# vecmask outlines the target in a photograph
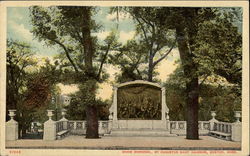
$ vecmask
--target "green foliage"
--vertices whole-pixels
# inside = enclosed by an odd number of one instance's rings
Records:
[[[33,26],[32,31],[36,38],[45,41],[46,45],[50,46],[54,46],[59,48],[61,53],[56,57],[58,64],[59,64],[64,76],[63,76],[61,81],[65,81],[65,83],[76,83],[80,84],[90,79],[94,79],[100,82],[102,82],[107,79],[107,75],[103,69],[103,64],[106,62],[108,53],[113,50],[120,46],[113,31],[103,42],[98,42],[98,38],[90,35],[90,34],[98,31],[102,27],[90,18],[96,13],[96,7],[68,6],[60,6],[46,7],[34,6],[30,8],[31,22]],[[72,79],[68,79],[69,76]]]
[[[37,66],[37,60],[34,56],[34,52],[32,51],[32,47],[26,43],[18,41],[7,40],[7,88],[7,97],[6,110],[11,109],[17,109],[17,114],[16,119],[19,123],[19,131],[25,132],[29,127],[32,121],[38,121],[43,122],[47,119],[46,114],[46,110],[48,107],[49,100],[54,88],[60,74],[60,71],[56,69],[56,65],[52,65],[47,59],[44,66]],[[6,115],[6,121],[8,118]]]
[[[147,59],[145,55],[145,47],[140,45],[134,40],[128,40],[126,44],[119,49],[119,52],[114,53],[109,55],[109,61],[112,65],[117,66],[120,68],[121,72],[121,74],[117,75],[116,79],[118,83],[125,82],[140,79],[146,79],[146,74],[145,66],[143,70],[140,68],[146,65],[145,64]]]
[[[208,75],[215,73],[226,78],[229,82],[241,85],[242,65],[242,35],[238,32],[237,27],[233,25],[228,18],[218,18],[212,21],[207,21],[199,25],[199,29],[196,40],[196,44],[194,45],[195,49],[194,53],[196,62],[199,64],[199,73],[203,75],[203,74]]]
[[[83,104],[82,100],[79,96],[78,94],[73,94],[69,96],[71,96],[71,100],[70,105],[69,105],[64,108],[68,111],[67,112],[66,118],[69,120],[82,120],[86,119],[86,114],[85,109],[86,105],[84,104]]]
[[[98,116],[100,120],[108,120],[109,111],[108,110],[110,103],[109,101],[103,101],[100,99],[94,99],[93,95],[89,95],[91,94],[86,91],[88,90],[92,90],[93,88],[87,84],[85,84],[81,86],[79,91],[77,93],[69,95],[71,96],[71,101],[70,105],[66,106],[65,109],[67,110],[67,114],[66,118],[70,120],[86,120],[86,109],[87,105],[96,105],[98,108]],[[84,92],[81,90],[85,90]]]
[[[186,87],[186,83],[183,70],[180,65],[174,72],[174,73],[170,75],[169,79],[167,80],[165,85],[166,89],[166,104],[169,108],[170,112],[169,111],[170,120],[184,120],[186,119],[185,115],[186,109],[185,99],[186,101],[186,95],[185,91]]]
[[[41,107],[46,105],[50,102],[53,91],[55,91],[55,86],[58,81],[58,77],[59,78],[61,73],[59,72],[61,71],[57,70],[55,65],[50,64],[49,60],[46,60],[45,66],[43,66],[39,68],[38,72],[32,73],[28,79],[29,83],[27,85],[27,90],[25,100],[24,102],[26,107],[32,109],[33,109]]]
[[[216,117],[219,121],[230,122],[234,122],[235,120],[234,115],[234,111],[241,111],[241,94],[239,94],[239,89],[237,85],[233,85],[229,83],[225,83],[223,84],[219,82],[213,81],[211,79],[207,79],[199,88],[200,93],[199,102],[199,121],[207,121],[211,119],[211,111],[216,111],[218,117]],[[170,120],[185,120],[186,107],[185,100],[186,96],[185,89],[185,78],[183,70],[180,65],[166,82],[165,86],[166,88],[166,103],[170,110]]]
[[[6,56],[7,74],[7,97],[6,101],[7,105],[7,109],[16,109],[17,105],[21,104],[24,98],[24,93],[26,90],[27,80],[27,76],[28,78],[29,74],[27,71],[28,68],[36,64],[35,60],[33,58],[33,54],[34,54],[31,50],[31,46],[26,43],[18,41],[13,41],[8,39],[7,42],[7,52]]]

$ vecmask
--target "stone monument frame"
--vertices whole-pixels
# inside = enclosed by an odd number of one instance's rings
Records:
[[[142,80],[134,80],[136,81],[132,81],[123,83],[113,86],[114,95],[113,96],[113,102],[109,110],[110,116],[109,114],[109,119],[113,125],[109,128],[114,129],[169,129],[168,122],[169,124],[169,109],[166,104],[165,87],[158,84]],[[118,120],[117,113],[117,104],[118,100],[117,95],[118,89],[122,87],[132,85],[136,85],[134,84],[139,84],[152,86],[160,89],[161,91],[161,120]]]

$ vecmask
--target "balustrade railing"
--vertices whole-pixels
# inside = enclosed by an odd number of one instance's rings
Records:
[[[235,122],[234,123],[220,122],[214,118],[216,116],[215,112],[212,112],[212,119],[208,121],[199,121],[198,124],[199,131],[199,135],[214,135],[226,138],[226,139],[236,141],[240,141],[241,139],[241,123],[239,119]],[[62,120],[57,121],[53,121],[52,119],[52,115],[53,115],[51,110],[48,110],[48,114],[49,120],[45,122],[44,139],[45,140],[53,140],[57,137],[54,136],[54,132],[55,130],[58,136],[63,135],[68,133],[68,132],[72,134],[86,134],[87,125],[87,121],[77,120],[68,120],[63,116]],[[186,121],[167,121],[166,129],[171,131],[170,132],[170,133],[180,135],[186,135],[187,123]],[[102,135],[110,133],[113,122],[109,120],[110,121],[98,121],[98,126],[99,134]],[[236,118],[240,118],[240,115],[236,114]],[[53,133],[50,132],[53,130]]]
[[[63,121],[57,121],[56,124],[56,133],[57,133],[63,130]]]
[[[224,133],[231,133],[232,131],[232,123],[220,122],[214,122],[213,132],[214,131],[216,131]]]
[[[170,129],[171,133],[179,135],[185,135],[186,133],[187,125],[186,121],[170,121]],[[208,121],[199,121],[198,125],[199,129],[199,134],[202,135],[207,135],[209,133],[210,129],[210,122]]]
[[[107,133],[108,133],[108,127],[109,121],[99,121],[98,126],[99,130],[99,134],[103,135]]]
[[[170,125],[171,129],[178,130],[186,130],[187,125],[186,122],[187,121],[170,121]],[[210,130],[210,122],[208,121],[199,121],[199,126],[198,124],[199,130]]]
[[[208,121],[199,121],[199,126],[198,124],[199,130],[210,130],[211,129],[210,126],[210,122]]]
[[[74,120],[75,121],[70,120],[68,125],[68,129],[73,130],[71,129],[78,130],[85,130],[87,125],[86,126],[87,122],[86,121]]]
[[[74,135],[74,133],[77,134],[84,134],[86,133],[87,123],[86,121],[75,120],[71,120],[69,121],[68,122],[68,128]],[[99,134],[104,134],[108,132],[108,125],[109,121],[98,121],[98,124]]]
[[[170,121],[170,127],[171,129],[180,130],[185,130],[186,128],[186,121]]]

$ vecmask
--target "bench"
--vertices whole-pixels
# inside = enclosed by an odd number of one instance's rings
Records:
[[[209,133],[210,135],[215,137],[218,138],[224,139],[227,140],[231,140],[231,134],[227,133],[220,132],[216,131],[210,131]]]
[[[58,132],[56,136],[57,139],[61,139],[66,136],[67,136],[67,135],[69,131],[67,130],[63,130],[59,132]]]

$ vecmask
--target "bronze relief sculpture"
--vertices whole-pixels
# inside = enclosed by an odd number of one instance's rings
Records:
[[[144,84],[137,84],[135,85],[131,85],[119,88],[118,91],[118,99],[117,103],[118,115],[118,119],[126,119],[156,120],[160,120],[161,118],[161,91],[160,89],[153,86],[148,85]]]

